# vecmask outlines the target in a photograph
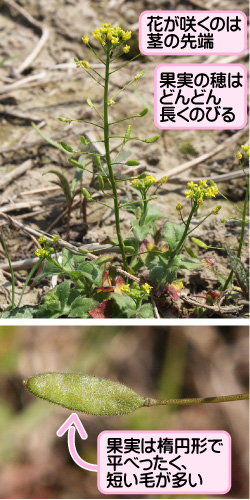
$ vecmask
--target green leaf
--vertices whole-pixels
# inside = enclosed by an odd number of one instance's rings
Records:
[[[191,241],[197,245],[199,247],[207,249],[210,248],[209,246],[204,243],[204,242],[197,238],[193,237],[191,237]]]
[[[180,261],[180,268],[189,270],[196,269],[202,266],[202,265],[199,259],[195,258],[188,257],[183,255],[179,255]]]
[[[147,303],[145,304],[143,304],[139,310],[139,317],[137,314],[137,317],[146,318],[154,318],[154,312],[151,304]]]
[[[154,255],[148,254],[144,264],[149,268],[150,272],[149,276],[153,283],[158,286],[161,285],[171,284],[176,277],[177,273],[181,266],[181,260],[180,256],[175,256],[170,258],[166,258],[166,256],[160,254]]]
[[[70,280],[66,280],[64,281],[56,287],[55,286],[56,291],[56,295],[60,303],[61,309],[62,314],[64,310],[68,301],[71,286],[71,282]]]
[[[144,223],[143,225],[139,225],[138,221],[133,224],[132,230],[135,237],[139,242],[143,241],[150,232],[151,230],[152,224],[149,223],[149,224]]]
[[[32,124],[33,128],[37,131],[40,136],[50,144],[60,150],[65,153],[65,149],[61,146],[61,144],[54,140],[50,138],[33,123]]]
[[[115,317],[136,317],[136,304],[132,298],[127,295],[124,295],[115,293],[111,295],[113,300],[114,300],[117,307],[115,313]]]
[[[71,188],[72,193],[74,193],[82,179],[83,170],[77,167],[76,168],[74,177],[72,181]]]
[[[84,297],[82,296],[78,296],[71,304],[71,308],[68,317],[73,318],[75,317],[80,318],[88,318],[89,316],[88,311],[92,310],[94,308],[98,305],[98,302],[93,299]]]
[[[193,258],[197,258],[196,254],[194,253],[192,249],[188,246],[185,246],[185,249],[189,255]]]
[[[163,227],[161,233],[163,237],[165,237],[166,240],[169,246],[169,250],[174,250],[177,246],[179,242],[180,242],[184,232],[185,228],[183,225],[178,224],[171,222],[167,222]]]
[[[38,306],[21,306],[23,307],[18,307],[12,310],[7,310],[0,314],[0,318],[3,319],[22,319],[35,318],[38,310]]]
[[[52,170],[47,171],[46,174],[48,173],[52,173],[56,175],[59,178],[61,187],[63,190],[68,206],[70,206],[72,203],[72,195],[69,183],[65,176],[60,172],[52,169]]]
[[[229,247],[226,247],[226,249],[230,262],[232,269],[235,274],[238,283],[243,292],[244,295],[247,300],[249,299],[249,271],[244,265],[240,258],[237,257]]]

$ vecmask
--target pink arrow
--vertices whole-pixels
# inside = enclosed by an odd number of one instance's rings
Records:
[[[68,430],[68,446],[69,452],[72,458],[77,465],[82,468],[86,470],[97,472],[98,466],[94,464],[91,464],[83,460],[79,455],[76,449],[75,442],[75,433],[76,429],[77,429],[82,439],[87,439],[88,435],[81,421],[76,413],[72,413],[68,418],[58,430],[57,432],[57,436],[60,437],[64,435]]]

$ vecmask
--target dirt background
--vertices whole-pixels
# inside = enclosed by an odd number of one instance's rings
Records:
[[[83,34],[89,34],[104,21],[132,30],[135,34],[131,53],[136,55],[138,48],[138,19],[141,12],[149,9],[192,10],[239,9],[248,14],[248,3],[244,0],[239,2],[214,0],[201,3],[197,0],[180,2],[160,0],[156,3],[149,0],[134,2],[124,1],[82,1],[70,0],[48,1],[20,0],[17,5],[11,1],[1,2],[0,25],[0,42],[1,58],[14,57],[0,66],[0,134],[1,172],[3,176],[28,160],[30,164],[26,173],[6,184],[0,192],[0,212],[8,214],[32,228],[65,236],[66,217],[59,219],[65,209],[64,198],[60,190],[55,190],[53,174],[43,175],[51,168],[61,170],[71,181],[75,168],[68,163],[63,153],[46,144],[32,146],[33,142],[43,140],[31,126],[32,119],[50,137],[68,141],[74,147],[79,148],[79,136],[88,133],[92,139],[99,138],[98,133],[85,124],[63,124],[56,119],[60,116],[90,120],[95,116],[85,102],[88,96],[98,105],[102,100],[98,86],[81,70],[75,68],[73,57],[92,59],[81,40]],[[173,168],[212,150],[228,138],[233,137],[235,131],[213,130],[184,130],[180,131],[162,131],[160,140],[155,144],[129,143],[130,156],[140,160],[143,169],[159,178]],[[157,61],[152,57],[143,57],[127,66],[121,72],[113,74],[111,90],[115,91],[122,81],[127,82],[141,69],[146,70],[146,76],[139,81],[137,86],[123,93],[116,105],[110,109],[111,118],[115,120],[135,113],[148,106],[150,111],[143,120],[131,120],[138,137],[148,137],[158,133],[153,120],[153,71],[158,62],[187,62],[187,57],[170,57],[162,58],[158,56]],[[100,242],[107,236],[114,236],[114,219],[110,211],[91,203],[87,208],[88,232],[83,221],[79,200],[71,219],[71,241],[76,244]],[[211,217],[194,234],[208,244],[221,247],[228,243],[232,248],[237,248],[240,231],[240,223],[220,223],[221,217],[235,217],[238,211],[218,196],[218,203],[222,205],[221,215]],[[240,169],[235,154],[241,144],[248,141],[247,129],[236,144],[228,143],[226,149],[179,176],[185,179],[227,173]],[[1,221],[12,261],[32,257],[36,246],[35,240],[22,232],[13,231],[5,222]],[[169,183],[160,192],[156,204],[165,213],[168,220],[176,220],[176,204],[179,200],[185,208],[188,203],[184,194],[186,182],[181,180],[179,184]],[[196,292],[218,286],[218,280],[206,270],[187,273],[186,290]],[[242,178],[219,184],[219,189],[240,207],[243,203],[246,183]],[[232,58],[220,56],[205,57],[189,56],[188,62],[237,62],[245,65],[247,58],[247,54]],[[3,308],[10,302],[10,275],[0,272],[0,301]],[[200,250],[200,255],[216,257],[216,271],[227,276],[229,263],[223,251],[218,259],[215,253]],[[22,64],[33,50],[42,34],[46,39],[39,54],[26,69],[22,69]],[[42,293],[41,289],[34,288],[25,295],[25,303],[36,304]],[[121,214],[123,232],[127,232],[130,226],[127,211]],[[20,271],[17,275],[17,290],[21,290],[27,271]],[[23,7],[33,18],[28,20],[15,6]],[[92,176],[83,174],[83,185],[88,186]],[[7,262],[4,253],[1,249],[0,258],[2,263]],[[116,133],[124,132],[124,125],[118,125]],[[216,206],[214,200],[209,200],[206,206]],[[243,260],[247,261],[247,252],[244,248]]]
[[[58,440],[55,432],[70,415],[70,411],[33,397],[22,384],[22,380],[34,374],[48,371],[67,372],[80,372],[119,381],[146,397],[166,398],[191,397],[204,397],[243,393],[248,391],[249,373],[248,355],[249,349],[249,335],[247,326],[228,327],[192,326],[164,327],[142,326],[125,327],[117,326],[102,327],[46,326],[6,327],[0,326],[0,498],[112,498],[101,494],[97,489],[96,474],[82,470],[75,465],[68,452],[66,436]],[[98,434],[104,430],[223,430],[230,433],[232,440],[232,489],[223,497],[229,499],[249,499],[249,457],[248,436],[249,406],[247,401],[232,402],[191,406],[142,408],[133,413],[118,417],[99,417],[78,413],[89,436],[85,442],[77,437],[76,448],[82,458],[91,463],[96,463],[96,444]],[[137,498],[174,498],[167,495],[141,496]],[[197,495],[197,498],[213,498],[213,495]],[[175,498],[190,498],[179,494]]]

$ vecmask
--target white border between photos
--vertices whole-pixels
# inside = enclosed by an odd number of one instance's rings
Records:
[[[147,319],[137,319],[133,318],[129,319],[109,318],[105,319],[53,319],[49,318],[47,319],[0,319],[0,326],[28,326],[32,325],[39,326],[113,326],[111,325],[132,326],[148,325],[157,326],[224,326],[250,326],[250,319],[221,318],[205,319],[186,318],[180,319],[176,318],[158,319],[151,318]]]

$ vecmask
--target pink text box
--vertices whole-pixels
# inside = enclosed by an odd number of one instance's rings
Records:
[[[104,494],[201,494],[225,494],[231,489],[231,437],[226,431],[104,431],[98,437],[98,490]]]
[[[145,11],[140,15],[139,22],[139,41],[140,51],[146,55],[203,55],[210,54],[225,55],[240,54],[244,53],[247,48],[247,17],[243,12],[239,11]]]
[[[157,128],[164,129],[241,129],[247,124],[247,75],[246,68],[240,64],[160,64],[155,68],[154,77],[154,121]]]

